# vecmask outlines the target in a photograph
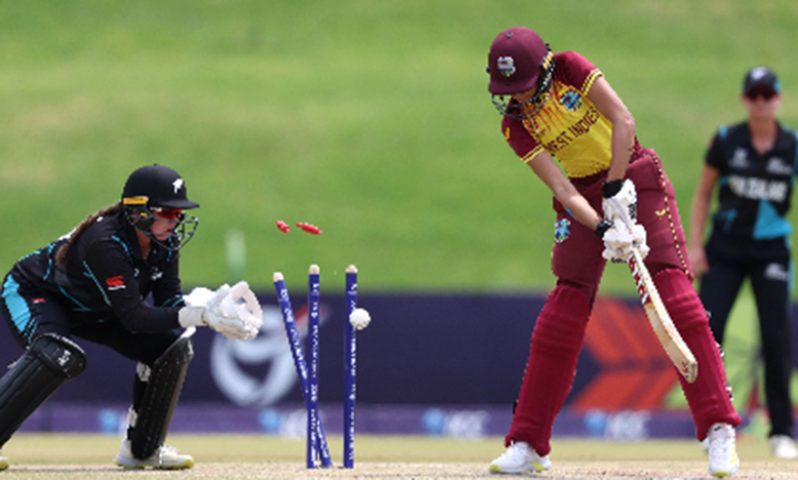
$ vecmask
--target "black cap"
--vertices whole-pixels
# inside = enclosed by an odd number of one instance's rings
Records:
[[[745,95],[758,88],[767,89],[777,93],[781,93],[781,85],[775,73],[766,67],[762,66],[758,66],[748,71],[744,77],[743,88],[743,94]]]
[[[187,189],[184,181],[176,171],[161,165],[143,166],[135,171],[127,178],[122,194],[122,203],[127,206],[141,206],[168,208],[191,209],[200,206],[187,198]]]

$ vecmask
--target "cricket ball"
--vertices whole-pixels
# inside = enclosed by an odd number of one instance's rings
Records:
[[[357,308],[352,311],[349,317],[349,321],[352,326],[357,330],[361,330],[365,328],[369,325],[371,319],[370,315],[368,311],[362,308]]]

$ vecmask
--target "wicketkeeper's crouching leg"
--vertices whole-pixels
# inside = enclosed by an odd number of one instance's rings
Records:
[[[727,386],[727,381],[718,346],[712,334],[706,312],[691,283],[682,271],[675,268],[669,268],[654,274],[653,279],[665,306],[681,336],[696,358],[698,365],[698,375],[695,382],[688,384],[681,375],[677,374],[696,425],[696,436],[698,440],[706,439],[708,430],[713,424],[720,423],[738,426],[740,420],[731,402],[731,394]]]
[[[86,361],[84,350],[67,338],[54,333],[46,333],[36,337],[20,358],[10,366],[9,370],[0,379],[0,449],[6,443],[23,422],[65,381],[79,375],[85,369]],[[8,460],[0,454],[0,470],[8,469]]]
[[[189,329],[182,335],[150,366],[138,363],[134,389],[134,400],[129,413],[127,436],[123,441],[116,459],[117,465],[128,468],[181,469],[191,468],[195,462],[190,455],[180,454],[173,448],[164,444],[167,431],[184,383],[186,372],[193,355],[193,351],[190,338],[195,329]]]

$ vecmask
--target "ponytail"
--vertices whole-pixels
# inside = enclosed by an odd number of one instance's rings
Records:
[[[87,216],[73,231],[68,234],[68,240],[63,244],[59,248],[55,255],[56,263],[59,267],[64,267],[66,264],[66,260],[70,249],[87,227],[101,217],[109,216],[121,211],[122,207],[121,202],[100,210]]]

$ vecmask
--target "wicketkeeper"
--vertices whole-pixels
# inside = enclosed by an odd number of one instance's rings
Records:
[[[190,338],[197,326],[207,326],[233,339],[250,339],[256,336],[262,322],[260,307],[244,281],[231,288],[225,285],[214,292],[204,289],[184,299],[179,276],[179,249],[191,238],[197,225],[197,218],[184,213],[199,206],[188,198],[184,181],[177,172],[164,166],[156,165],[136,169],[126,181],[120,202],[90,215],[70,233],[20,259],[2,281],[0,315],[25,351],[0,379],[0,449],[23,422],[65,381],[80,375],[86,366],[85,352],[72,338],[81,338],[110,347],[126,357],[138,362],[126,433],[115,461],[124,468],[184,469],[193,466],[193,458],[164,444],[168,426],[177,402],[193,352]],[[0,470],[8,468],[8,459],[0,454]],[[144,301],[151,294],[152,302]]]
[[[625,263],[635,248],[640,251],[678,331],[698,361],[698,378],[692,384],[679,377],[696,425],[696,438],[710,437],[709,468],[712,475],[727,476],[738,470],[734,428],[740,421],[730,401],[724,369],[703,308],[691,284],[692,275],[685,251],[685,239],[672,187],[655,152],[640,145],[636,137],[634,118],[598,68],[574,51],[553,53],[535,31],[521,26],[502,31],[492,43],[488,58],[489,90],[502,117],[501,132],[513,150],[553,192],[556,217],[552,266],[557,281],[536,321],[517,406],[505,444],[508,450],[489,465],[492,473],[515,473],[548,469],[552,425],[573,383],[577,360],[606,260]]]

